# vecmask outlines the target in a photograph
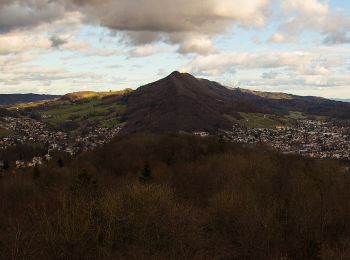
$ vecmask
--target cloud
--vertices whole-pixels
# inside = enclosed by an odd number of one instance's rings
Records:
[[[7,92],[43,92],[52,93],[52,89],[55,92],[60,91],[54,87],[56,86],[51,86],[53,82],[57,83],[63,81],[73,82],[75,80],[83,82],[86,84],[92,81],[100,81],[104,78],[102,76],[90,71],[80,72],[69,71],[64,68],[58,66],[56,67],[47,67],[30,65],[28,62],[33,61],[36,57],[32,55],[24,54],[18,54],[16,55],[4,55],[0,56],[0,65],[1,69],[0,80],[0,88],[2,93]],[[3,86],[8,86],[5,88],[1,87]]]
[[[113,29],[124,31],[143,31],[167,33],[178,32],[191,32],[214,33],[221,32],[229,22],[238,22],[245,26],[262,26],[266,18],[266,9],[269,3],[269,0],[252,0],[243,2],[238,0],[194,0],[190,1],[186,0],[179,0],[175,1],[171,0],[135,0],[131,1],[127,0],[71,0],[72,5],[71,8],[78,8],[82,13],[86,14],[87,18],[100,23],[103,26]]]
[[[139,46],[135,48],[129,52],[129,57],[136,58],[140,57],[144,57],[162,53],[170,52],[173,51],[173,48],[152,44],[147,44],[149,45],[145,45]]]
[[[349,43],[350,39],[347,33],[350,29],[350,16],[338,9],[333,11],[329,9],[328,1],[310,0],[281,0],[280,5],[283,12],[283,21],[280,25],[276,33],[270,38],[270,42],[279,43],[284,43],[296,42],[301,33],[310,30],[314,30],[320,33],[324,38],[323,43],[330,45],[333,44],[342,44]]]
[[[179,0],[175,1],[170,0],[56,0],[1,0],[0,5],[0,32],[31,28],[47,23],[51,23],[63,18],[70,12],[79,12],[83,18],[83,23],[102,26],[118,32],[122,32],[126,40],[136,45],[152,43],[159,40],[179,45],[179,53],[198,53],[205,54],[214,52],[211,36],[224,33],[227,28],[233,24],[237,24],[246,27],[260,27],[264,25],[268,16],[268,11],[270,0],[252,0],[243,2],[239,0]]]
[[[268,10],[270,0],[252,0],[243,2],[238,0],[180,0],[176,1],[170,0],[136,0],[132,1],[126,0],[103,0],[99,1],[93,0],[88,1],[76,0],[71,1],[70,8],[77,9],[85,15],[85,20],[123,33],[127,41],[135,45],[148,44],[158,41],[163,41],[172,44],[179,45],[178,51],[183,54],[191,53],[209,54],[215,52],[211,37],[214,35],[224,33],[229,26],[235,23],[245,27],[259,27],[264,25],[268,15],[267,8]]]
[[[67,44],[67,40],[62,38],[58,36],[51,36],[50,39],[51,43],[51,47],[55,48],[59,48],[63,45]]]
[[[295,11],[303,15],[327,15],[329,10],[328,3],[328,1],[308,0],[282,0],[281,3],[282,10],[287,13],[292,12],[290,11]]]
[[[59,19],[63,17],[65,13],[65,9],[60,1],[42,0],[0,0],[0,32],[8,32],[12,30],[25,29],[32,28],[38,26],[43,23],[47,23],[52,22]]]
[[[0,33],[0,55],[23,52],[23,51],[27,51],[35,49],[46,49],[51,47],[51,42],[45,37],[38,35],[32,35],[25,33],[8,33],[10,34],[1,35]]]
[[[347,31],[333,31],[335,32],[330,32],[325,38],[323,42],[323,43],[328,45],[343,44],[350,43],[350,36],[349,36]]]
[[[273,35],[272,36],[269,40],[269,42],[276,43],[287,43],[296,42],[298,41],[296,36],[294,35],[288,35],[281,33],[278,32]]]
[[[170,42],[177,43],[178,43],[180,47],[179,46],[178,52],[182,54],[192,53],[196,53],[200,54],[205,55],[211,54],[217,52],[214,47],[212,41],[209,36],[192,33],[189,33],[185,34],[177,34],[170,36]]]
[[[264,72],[261,76],[261,78],[266,79],[276,79],[279,73],[271,71],[269,72]]]
[[[342,66],[346,63],[346,59],[340,56],[324,55],[318,53],[295,51],[281,51],[279,52],[265,52],[253,53],[243,52],[239,53],[233,52],[229,52],[197,57],[193,60],[181,68],[181,71],[193,73],[197,75],[210,76],[222,75],[229,71],[236,70],[275,69],[283,69],[287,72],[294,75],[329,75],[332,69],[335,69]]]

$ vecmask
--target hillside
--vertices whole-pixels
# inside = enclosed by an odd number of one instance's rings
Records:
[[[299,117],[318,116],[342,119],[350,119],[350,103],[340,102],[322,98],[297,96],[283,93],[274,93],[254,91],[238,88],[228,88],[216,82],[196,78],[186,73],[174,72],[165,78],[141,87],[135,90],[128,89],[120,91],[98,92],[87,91],[67,94],[60,98],[49,102],[41,102],[18,105],[12,108],[18,107],[26,113],[33,113],[37,115],[54,128],[63,128],[67,125],[74,128],[79,128],[89,125],[108,127],[123,126],[123,133],[137,133],[141,132],[156,133],[172,133],[204,131],[214,133],[221,129],[231,129],[234,122],[242,123],[249,127],[262,127],[273,128],[277,125],[290,123],[296,120],[295,115]]]
[[[126,90],[116,91],[98,92],[90,91],[86,91],[69,93],[65,95],[61,98],[61,100],[65,100],[73,102],[95,99],[100,99],[105,97],[118,96],[125,94],[132,91],[131,89],[124,89]]]
[[[87,126],[114,127],[118,126],[123,123],[123,116],[125,108],[121,101],[121,96],[131,91],[128,89],[122,91],[106,92],[81,92],[69,93],[58,99],[49,102],[41,103],[33,103],[30,105],[24,105],[19,107],[21,112],[26,115],[34,116],[45,122],[54,129],[71,130],[82,129]]]
[[[111,143],[92,152],[84,153],[73,159],[62,158],[60,163],[57,159],[41,167],[5,177],[0,180],[0,203],[1,207],[0,222],[0,259],[13,259],[14,251],[18,259],[196,259],[344,259],[344,252],[350,251],[350,245],[344,242],[350,235],[350,176],[338,163],[277,154],[263,147],[254,148],[221,142],[213,138],[200,138],[187,135],[130,135],[119,137]]]
[[[29,94],[0,94],[0,105],[12,105],[16,104],[25,103],[35,102],[47,100],[51,100],[61,97],[57,95],[49,95]]]
[[[127,107],[125,115],[127,122],[123,133],[148,132],[160,133],[186,131],[186,132],[201,131],[215,132],[219,129],[230,129],[232,125],[232,120],[242,120],[242,112],[247,113],[275,115],[282,117],[288,116],[292,112],[299,112],[306,115],[323,116],[345,119],[350,119],[350,104],[314,97],[305,97],[292,95],[281,93],[272,93],[253,91],[237,88],[233,89],[223,86],[216,82],[203,79],[198,79],[189,74],[185,73],[174,72],[165,78],[150,84],[141,87],[123,97],[124,102]]]
[[[142,87],[124,97],[127,108],[125,115],[127,122],[124,132],[128,133],[139,132],[168,132],[191,131],[198,131],[202,130],[212,132],[222,128],[230,128],[231,122],[223,115],[226,114],[239,118],[238,114],[230,108],[230,103],[227,101],[229,97],[229,90],[222,86],[208,82],[201,81],[189,74],[183,74],[175,72],[161,80]]]

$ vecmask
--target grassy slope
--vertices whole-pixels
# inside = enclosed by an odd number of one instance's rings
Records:
[[[234,122],[238,122],[243,125],[249,128],[268,128],[272,129],[279,125],[288,126],[292,125],[296,120],[298,120],[306,118],[303,114],[299,112],[295,112],[291,111],[289,115],[287,116],[282,117],[274,115],[267,115],[259,113],[245,113],[241,112],[240,114],[242,118],[242,119],[238,121],[232,117],[225,115],[229,119]]]
[[[97,125],[103,127],[113,127],[122,125],[121,116],[125,112],[126,106],[119,101],[118,96],[131,90],[124,90],[126,91],[108,92],[82,92],[67,94],[63,98],[47,102],[35,102],[26,104],[22,104],[15,106],[9,108],[15,110],[18,108],[22,110],[40,115],[43,121],[54,127],[59,127],[68,122],[72,122],[79,123],[81,127],[88,125]]]
[[[118,115],[122,114],[125,110],[125,106],[117,103],[109,104],[104,103],[102,100],[96,99],[92,99],[88,101],[83,103],[73,103],[66,101],[59,104],[55,104],[55,106],[50,106],[42,110],[38,111],[40,115],[48,117],[43,120],[54,126],[57,126],[67,121],[72,120],[76,122],[85,123],[93,123],[98,124],[102,126],[108,127],[115,126],[121,123],[118,119]]]

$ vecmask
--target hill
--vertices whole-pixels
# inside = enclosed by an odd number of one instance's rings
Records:
[[[0,94],[0,105],[12,105],[16,104],[25,103],[35,102],[47,100],[51,100],[61,97],[57,95],[49,95],[29,94]]]
[[[156,133],[171,133],[205,131],[215,134],[219,129],[231,129],[234,122],[244,124],[248,127],[260,127],[273,128],[277,125],[288,124],[300,118],[304,118],[308,116],[317,116],[344,119],[350,119],[350,103],[341,102],[315,97],[306,97],[280,93],[261,92],[237,88],[228,88],[216,82],[198,78],[186,73],[174,72],[165,78],[141,87],[135,90],[127,89],[122,91],[96,92],[89,91],[72,93],[67,94],[60,98],[49,102],[40,102],[14,106],[14,108],[20,107],[26,112],[38,114],[44,121],[56,128],[67,125],[79,128],[89,125],[108,127],[123,126],[123,133],[137,133],[141,132]]]
[[[123,100],[127,108],[125,114],[127,123],[124,129],[124,133],[147,132],[159,133],[187,131],[185,132],[202,131],[215,132],[219,129],[231,129],[232,121],[243,119],[242,113],[247,113],[277,115],[282,117],[287,116],[292,112],[299,112],[306,115],[323,116],[345,119],[350,119],[350,104],[348,103],[334,101],[316,97],[304,97],[281,93],[273,93],[253,91],[236,88],[228,88],[218,83],[204,79],[198,79],[189,74],[185,73],[174,72],[165,78],[150,84],[143,86],[132,92],[124,96]]]
[[[189,74],[182,74],[178,72],[174,72],[166,78],[139,88],[135,91],[127,95],[123,99],[127,106],[125,116],[127,123],[123,131],[127,133],[140,132],[152,132],[159,133],[163,132],[196,131],[207,131],[212,132],[222,128],[229,128],[232,124],[223,114],[228,114],[239,119],[239,116],[236,111],[231,109],[231,105],[228,101],[230,91],[226,88],[213,82],[199,80]]]
[[[335,101],[339,101],[343,102],[350,103],[350,99],[334,99]]]
[[[107,97],[123,95],[124,94],[133,91],[130,89],[124,89],[126,90],[116,91],[98,92],[90,91],[86,91],[69,93],[65,95],[60,99],[62,100],[67,100],[73,102],[82,101],[92,99]]]
[[[123,94],[130,92],[131,90],[127,89],[122,91],[104,92],[80,92],[70,93],[52,101],[43,103],[42,102],[34,103],[30,105],[24,104],[23,106],[19,106],[21,112],[26,115],[33,115],[46,123],[53,128],[64,130],[71,130],[82,129],[87,126],[114,127],[121,125],[123,122],[123,114],[125,109],[125,105],[120,100]]]

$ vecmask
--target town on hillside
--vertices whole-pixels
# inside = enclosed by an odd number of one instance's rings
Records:
[[[342,121],[324,119],[320,120],[304,118],[296,121],[295,123],[289,126],[276,126],[276,128],[249,128],[238,123],[233,124],[232,130],[228,131],[220,130],[218,134],[222,140],[246,144],[256,144],[260,143],[265,144],[285,154],[298,154],[309,157],[323,159],[331,159],[350,160],[350,126]],[[10,163],[17,168],[22,168],[33,167],[38,164],[51,160],[52,154],[59,152],[69,155],[74,155],[82,151],[86,151],[91,150],[112,140],[121,131],[121,127],[116,127],[104,128],[96,126],[89,126],[78,134],[67,131],[50,129],[45,123],[38,120],[27,117],[4,117],[0,123],[0,129],[7,131],[7,135],[0,135],[0,151],[4,151],[10,147],[14,147],[20,144],[33,143],[37,143],[42,144],[45,148],[45,155],[36,155],[28,160],[22,160],[19,158],[15,161]],[[209,136],[209,133],[203,132],[194,132],[193,134],[203,137]],[[5,165],[4,160],[0,160],[0,170]]]
[[[34,144],[40,144],[44,146],[46,150],[46,154],[43,156],[35,156],[28,161],[21,160],[19,159],[13,162],[17,168],[21,168],[32,167],[38,164],[42,164],[45,160],[50,161],[52,153],[61,152],[65,153],[68,155],[74,155],[81,151],[86,151],[91,150],[110,141],[118,134],[121,129],[120,127],[109,128],[95,127],[88,127],[78,134],[74,134],[70,132],[62,130],[60,131],[51,129],[44,123],[35,119],[24,117],[4,117],[2,122],[0,120],[0,129],[7,131],[8,135],[0,137],[0,151],[17,145],[29,143]],[[4,161],[0,161],[0,169],[4,165]]]
[[[243,127],[238,124],[234,124],[232,131],[222,131],[221,135],[224,140],[247,144],[255,144],[260,143],[268,145],[281,152],[287,154],[298,154],[312,158],[325,159],[333,159],[350,160],[350,127],[347,123],[336,120],[320,120],[302,119],[297,121],[291,126],[278,126],[274,129],[268,128],[251,128]]]

